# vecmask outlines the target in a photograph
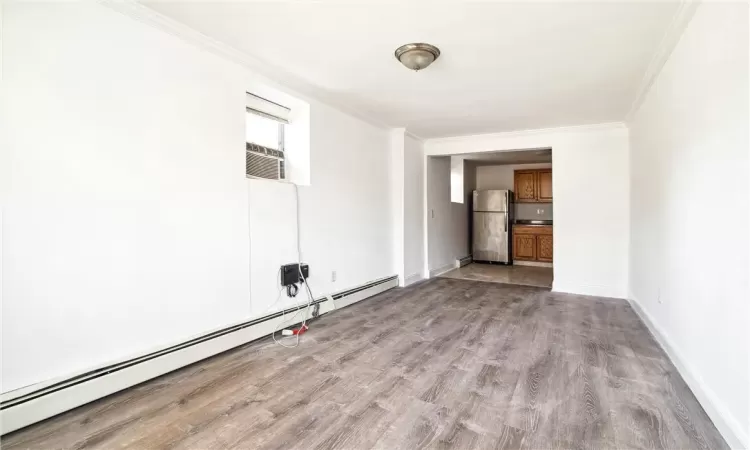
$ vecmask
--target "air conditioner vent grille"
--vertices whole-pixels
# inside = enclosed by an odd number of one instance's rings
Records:
[[[272,149],[251,143],[247,143],[246,160],[246,175],[248,176],[276,180],[284,179],[285,175],[284,160],[284,153],[278,150]]]

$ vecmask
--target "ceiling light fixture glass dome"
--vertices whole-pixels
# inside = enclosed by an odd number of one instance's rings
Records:
[[[395,52],[395,57],[406,67],[412,70],[417,71],[421,70],[427,67],[440,56],[440,50],[436,47],[432,45],[424,43],[411,43],[399,47]]]

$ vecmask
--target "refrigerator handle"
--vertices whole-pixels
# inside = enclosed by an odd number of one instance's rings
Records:
[[[509,214],[507,212],[505,215],[505,227],[504,231],[507,232],[508,230],[508,218]]]

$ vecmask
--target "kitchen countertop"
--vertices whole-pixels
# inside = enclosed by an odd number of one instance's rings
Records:
[[[553,225],[553,224],[552,220],[526,220],[516,219],[515,221],[514,219],[514,224],[519,225]]]

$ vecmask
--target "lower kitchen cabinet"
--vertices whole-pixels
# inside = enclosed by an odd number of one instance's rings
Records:
[[[547,262],[552,262],[553,258],[553,239],[552,235],[537,235],[536,238],[536,242],[537,250],[536,252],[537,260]]]
[[[536,240],[534,235],[516,234],[514,236],[513,259],[518,259],[535,260],[537,247]]]
[[[525,261],[553,262],[553,245],[552,226],[544,225],[540,226],[514,225],[513,230],[513,259]]]

